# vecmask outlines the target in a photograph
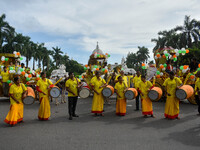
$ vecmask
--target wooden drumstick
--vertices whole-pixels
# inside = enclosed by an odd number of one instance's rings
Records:
[[[63,78],[60,78],[54,85],[58,84]]]

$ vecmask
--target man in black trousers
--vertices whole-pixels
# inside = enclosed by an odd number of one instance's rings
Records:
[[[66,82],[65,84],[66,88],[66,89],[68,92],[68,106],[69,116],[69,120],[72,120],[74,116],[75,117],[79,117],[80,116],[76,115],[75,110],[76,110],[76,106],[78,97],[78,89],[79,89],[81,85],[81,81],[78,79],[74,77],[74,73],[72,72],[69,73],[69,78]]]
[[[134,85],[134,87],[137,91],[139,87],[138,86],[139,82],[141,82],[141,75],[140,71],[137,71],[136,75],[133,79],[132,82]],[[138,90],[138,96],[136,98],[136,109],[134,110],[138,111],[139,109],[139,101],[140,95]]]

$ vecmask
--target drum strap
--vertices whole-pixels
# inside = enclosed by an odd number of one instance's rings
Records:
[[[77,92],[79,93],[78,83],[79,85],[78,81],[78,80],[79,79],[75,78],[77,82]]]
[[[21,83],[20,84],[21,88],[22,87],[24,93],[26,91]]]

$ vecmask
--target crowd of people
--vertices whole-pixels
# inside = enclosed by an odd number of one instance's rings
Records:
[[[155,84],[147,80],[145,75],[141,75],[140,71],[137,71],[135,75],[127,74],[126,76],[123,69],[118,74],[115,72],[110,73],[110,75],[104,74],[100,71],[91,72],[87,72],[89,78],[90,75],[89,83],[85,77],[82,81],[75,77],[73,72],[70,72],[68,77],[65,76],[63,80],[59,84],[59,86],[62,90],[61,102],[65,104],[66,100],[65,93],[68,92],[68,106],[69,120],[73,120],[73,117],[79,117],[76,113],[76,107],[78,99],[79,94],[79,90],[82,86],[84,81],[88,83],[90,87],[90,89],[93,93],[93,98],[91,112],[96,116],[104,116],[104,106],[105,102],[107,102],[109,98],[105,98],[102,94],[102,90],[109,85],[113,87],[116,94],[116,115],[121,116],[126,116],[126,106],[127,100],[125,96],[125,92],[130,88],[135,88],[139,94],[135,98],[136,103],[135,110],[136,112],[140,109],[139,105],[141,102],[142,110],[142,114],[145,118],[149,116],[154,118],[153,107],[152,101],[148,98],[148,93],[155,85]],[[13,76],[13,84],[9,85],[7,81],[10,79],[10,74],[8,70],[11,65],[17,72],[17,69],[22,68],[27,71],[30,69],[25,68],[24,64],[18,65],[17,62],[14,66],[11,62],[10,66],[6,66],[1,69],[1,76],[3,91],[4,96],[10,96],[10,108],[5,120],[6,124],[14,125],[19,122],[23,122],[23,108],[24,110],[23,100],[28,94],[27,88],[23,80],[24,75],[17,75]],[[182,85],[187,83],[187,73],[189,74],[189,70],[184,77],[181,73],[177,68],[176,72],[172,71],[168,71],[169,77],[164,80],[163,87],[166,98],[165,108],[164,113],[165,118],[172,119],[179,119],[179,100],[175,94],[176,90],[180,88]],[[36,86],[35,90],[39,93],[39,98],[40,106],[38,112],[38,120],[49,120],[51,114],[50,101],[52,98],[49,94],[49,90],[55,85],[47,78],[45,72],[40,72],[40,77],[35,84]],[[195,84],[195,98],[198,105],[198,111],[200,115],[200,79],[200,71],[198,71],[195,76],[197,77]],[[56,99],[56,104],[58,104],[58,99]],[[193,65],[193,71],[194,69],[194,64]],[[59,79],[57,77],[57,82]]]

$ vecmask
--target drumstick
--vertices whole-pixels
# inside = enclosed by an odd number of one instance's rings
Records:
[[[54,85],[58,84],[63,78],[60,78]]]

